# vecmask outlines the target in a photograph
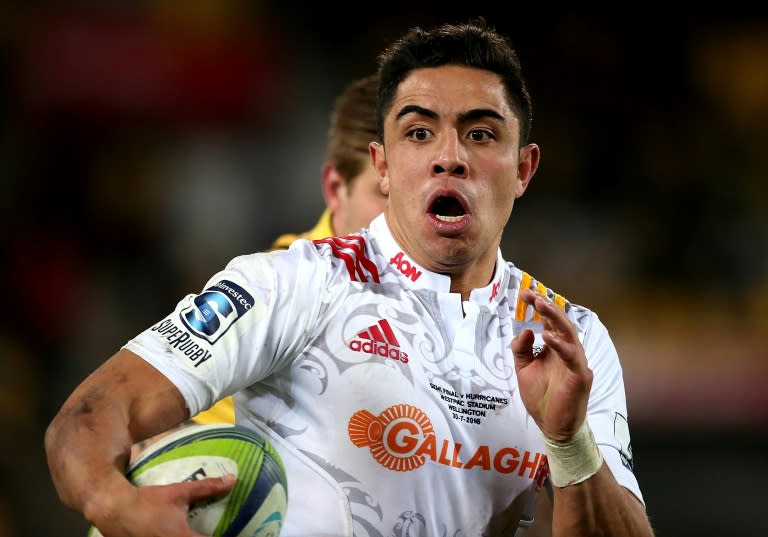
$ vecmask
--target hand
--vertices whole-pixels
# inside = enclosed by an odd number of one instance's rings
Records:
[[[166,485],[137,487],[130,485],[130,489],[124,489],[125,493],[115,493],[108,502],[110,507],[101,506],[99,520],[93,520],[94,524],[104,537],[207,537],[195,531],[189,526],[187,518],[190,505],[206,498],[225,495],[235,484],[235,476],[227,476]]]
[[[587,404],[593,377],[592,371],[588,367],[584,350],[579,340],[576,328],[564,312],[546,298],[526,289],[520,292],[520,297],[540,314],[543,325],[542,337],[545,345],[536,357],[533,353],[534,333],[529,329],[525,329],[513,339],[511,347],[515,360],[515,366],[521,398],[526,408],[546,437],[555,440],[566,440],[572,437],[586,417]]]

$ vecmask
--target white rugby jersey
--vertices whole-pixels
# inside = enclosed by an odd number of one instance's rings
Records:
[[[468,301],[449,291],[450,277],[426,271],[398,247],[382,214],[359,234],[313,241],[299,239],[289,250],[236,257],[207,283],[203,292],[181,299],[174,312],[126,344],[170,379],[183,393],[192,416],[229,394],[235,394],[237,423],[259,430],[273,442],[287,467],[288,507],[281,537],[331,536],[336,537],[466,537],[514,533],[518,521],[530,518],[546,467],[542,434],[520,400],[510,345],[513,337],[527,326],[535,330],[537,347],[542,345],[539,316],[517,297],[520,288],[533,288],[563,308],[576,325],[594,375],[587,420],[616,480],[643,500],[633,472],[622,371],[614,345],[596,314],[564,299],[498,255],[495,276],[487,287],[473,290]]]

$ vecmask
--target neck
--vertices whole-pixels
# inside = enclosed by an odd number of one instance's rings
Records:
[[[460,271],[447,273],[451,278],[451,282],[450,291],[461,295],[462,302],[468,300],[473,289],[486,287],[493,279],[495,272],[495,252],[493,263],[480,265],[475,263],[471,269]]]

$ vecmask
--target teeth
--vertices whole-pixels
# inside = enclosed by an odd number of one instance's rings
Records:
[[[464,217],[462,216],[453,216],[435,215],[436,218],[442,221],[447,222],[456,222],[462,219]]]

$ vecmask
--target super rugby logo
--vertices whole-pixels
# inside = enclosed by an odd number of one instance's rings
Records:
[[[166,319],[151,328],[151,330],[156,332],[167,341],[171,349],[174,349],[189,359],[194,365],[194,367],[198,367],[204,363],[212,357],[212,353],[205,349],[194,340],[189,332],[175,325],[171,319]]]
[[[192,333],[213,343],[223,336],[232,325],[245,313],[253,307],[254,301],[253,297],[239,285],[227,280],[221,280],[194,298],[189,306],[181,310],[180,315],[182,322]]]
[[[352,415],[348,423],[348,436],[356,447],[369,449],[372,456],[379,464],[391,470],[404,472],[418,469],[428,461],[458,469],[492,471],[536,479],[541,472],[538,468],[546,463],[546,456],[542,453],[526,450],[522,452],[512,446],[493,450],[489,445],[480,445],[472,451],[462,451],[463,446],[448,439],[438,439],[429,418],[422,410],[407,404],[398,404],[388,408],[377,417],[367,410],[361,410]]]
[[[386,319],[381,319],[377,323],[358,333],[355,339],[349,342],[348,346],[352,351],[387,357],[401,361],[403,364],[408,363],[408,354],[399,350],[400,344],[391,327]]]

